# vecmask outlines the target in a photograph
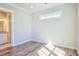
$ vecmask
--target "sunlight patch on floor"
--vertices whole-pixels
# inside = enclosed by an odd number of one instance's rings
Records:
[[[40,56],[48,56],[50,52],[45,48],[43,47],[42,49],[37,52]]]
[[[58,48],[56,48],[53,52],[58,56],[65,56],[65,51],[62,50]]]
[[[49,43],[44,46],[46,47],[50,50],[52,51],[55,47],[52,43],[51,40]]]
[[[58,48],[52,44],[51,40],[49,43],[44,46],[39,50],[37,52],[39,56],[50,56],[48,55],[52,56],[56,56],[54,55],[61,56],[65,56],[65,51],[61,50],[63,49]]]
[[[55,47],[56,46],[53,46],[51,41],[47,44],[37,52],[40,56],[48,56]],[[48,48],[45,48],[46,47]],[[50,50],[50,51],[49,52],[49,50]],[[51,54],[51,56],[52,56],[52,55]]]

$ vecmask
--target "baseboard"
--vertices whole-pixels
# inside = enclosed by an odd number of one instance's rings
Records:
[[[28,39],[30,40],[23,41],[13,45],[13,47],[19,45],[27,42],[32,41],[32,39]]]
[[[32,39],[32,41],[43,43],[48,43],[45,41],[39,40],[41,41],[38,40]]]
[[[44,43],[45,43],[46,45],[47,41],[40,40],[31,39],[21,42],[18,43],[13,45],[14,46],[15,46],[25,43],[30,41],[34,41]],[[68,46],[61,44],[55,44],[54,42],[54,46],[55,45],[62,47],[68,48],[75,49],[79,52],[79,51],[76,47]]]
[[[78,50],[76,49],[78,48],[74,47],[65,45],[61,44],[63,45],[59,44],[54,44],[54,45],[67,48],[74,49]]]
[[[55,44],[54,42],[54,45],[67,48],[76,49],[77,51],[77,48],[76,47],[68,46],[61,44]],[[44,43],[48,43],[46,41],[40,40],[41,41],[33,39],[31,40],[34,41]]]

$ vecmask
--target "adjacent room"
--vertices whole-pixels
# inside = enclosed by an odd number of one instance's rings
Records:
[[[79,4],[77,3],[0,3],[0,56],[78,56],[79,54],[79,16],[78,18],[79,12]]]

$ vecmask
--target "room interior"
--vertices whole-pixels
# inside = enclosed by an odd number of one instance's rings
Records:
[[[79,12],[79,4],[77,3],[0,3],[0,56],[78,56],[79,50],[78,51],[79,47],[79,17],[78,18]]]

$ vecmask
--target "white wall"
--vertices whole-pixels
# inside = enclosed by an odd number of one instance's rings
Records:
[[[47,43],[48,41],[52,41],[53,43],[53,44],[65,47],[72,48],[76,48],[77,45],[76,42],[77,44],[76,39],[76,4],[66,4],[56,7],[41,11],[37,12],[38,13],[33,13],[32,16],[32,20],[33,18],[32,23],[32,33],[33,37],[32,35],[33,40],[41,42],[43,42]],[[40,21],[38,17],[40,17],[38,16],[46,13],[57,11],[55,10],[61,10],[62,11],[62,15],[60,19],[56,19],[48,20],[45,21],[45,20],[42,21],[41,19]]]
[[[0,7],[14,11],[13,12],[12,25],[12,38],[13,46],[26,42],[32,40],[30,39],[31,37],[31,19],[30,14],[29,14],[26,12],[18,8],[11,6],[7,4],[0,4]]]
[[[30,39],[32,35],[33,40],[47,43],[48,41],[52,41],[53,43],[53,44],[62,46],[66,47],[75,48],[77,46],[76,42],[77,44],[76,39],[76,4],[67,4],[63,5],[53,8],[52,8],[45,10],[35,13],[32,14],[32,24],[31,22],[31,15],[28,13],[18,8],[10,6],[11,5],[4,4],[0,4],[0,8],[1,7],[12,10],[14,15],[13,19],[12,20],[12,34],[13,46],[26,42],[32,40]],[[64,13],[62,13],[62,17],[59,19],[42,21],[38,19],[38,16],[43,14],[56,11],[56,10],[60,10]],[[32,25],[32,28],[31,26]]]
[[[77,4],[77,42],[78,54],[79,52],[79,4]]]

